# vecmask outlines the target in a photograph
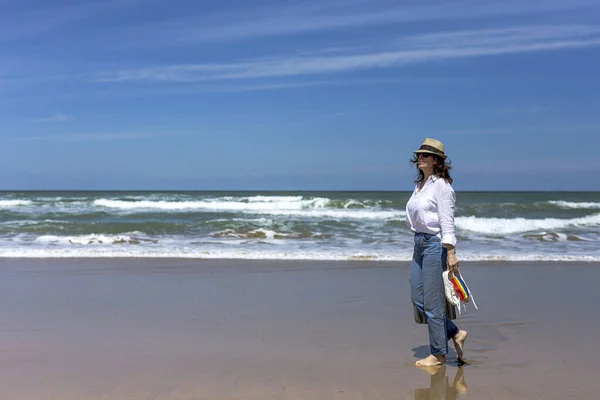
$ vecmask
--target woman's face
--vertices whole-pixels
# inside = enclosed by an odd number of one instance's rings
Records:
[[[434,158],[432,154],[424,153],[419,153],[417,154],[418,160],[417,165],[419,169],[425,173],[425,172],[429,171],[433,172],[435,165],[436,167],[436,161],[435,156]]]

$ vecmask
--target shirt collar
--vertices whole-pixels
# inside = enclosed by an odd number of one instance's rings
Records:
[[[433,183],[439,179],[441,179],[436,175],[431,175],[428,179],[428,180],[424,182],[424,187],[430,180]],[[415,191],[418,191],[419,186],[418,182],[415,186]]]

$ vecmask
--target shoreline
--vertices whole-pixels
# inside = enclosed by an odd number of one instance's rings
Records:
[[[112,261],[121,262],[129,261],[134,262],[221,262],[248,263],[321,263],[325,264],[336,263],[343,263],[358,264],[362,263],[373,264],[406,264],[410,265],[411,260],[384,260],[365,258],[331,259],[309,259],[261,258],[225,258],[193,257],[179,257],[167,256],[163,257],[133,256],[82,256],[46,257],[45,256],[35,257],[4,257],[0,255],[0,264],[9,261],[15,262],[22,261],[28,261],[28,262],[49,260],[56,261],[66,261],[64,262],[87,260],[91,262],[108,262]],[[488,265],[492,266],[496,266],[500,264],[519,265],[537,265],[546,263],[551,264],[560,264],[562,263],[570,265],[577,264],[600,264],[600,260],[565,260],[561,259],[527,260],[469,260],[461,261],[459,257],[460,266],[484,266]]]
[[[465,349],[466,366],[459,368],[451,342],[447,366],[433,372],[413,367],[414,361],[428,354],[427,327],[414,323],[409,287],[410,263],[361,261],[291,261],[155,259],[80,259],[0,259],[0,396],[14,400],[48,400],[153,399],[157,400],[242,399],[420,399],[445,387],[439,382],[463,381],[469,397],[490,399],[523,398],[563,399],[568,398],[594,398],[600,389],[596,373],[598,319],[581,317],[596,314],[597,263],[463,263],[462,270],[480,310],[471,308],[454,322],[470,332]]]

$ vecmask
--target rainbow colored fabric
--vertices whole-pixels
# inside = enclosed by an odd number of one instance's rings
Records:
[[[466,285],[459,275],[455,275],[449,280],[452,282],[453,286],[461,301],[466,302],[469,300],[469,293],[468,289]]]

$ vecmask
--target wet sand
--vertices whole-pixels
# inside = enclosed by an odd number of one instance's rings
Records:
[[[461,269],[475,295],[480,311],[469,308],[469,314],[458,318],[459,326],[470,331],[465,351],[468,364],[459,369],[453,349],[446,367],[430,370],[419,369],[411,365],[428,351],[426,326],[414,324],[409,292],[408,263],[193,260],[131,260],[125,259],[27,260],[0,260],[0,398],[13,400],[160,399],[170,400],[233,399],[452,399],[462,394],[472,399],[597,399],[600,388],[596,362],[600,358],[598,306],[599,264],[559,263],[480,263],[463,265]]]

